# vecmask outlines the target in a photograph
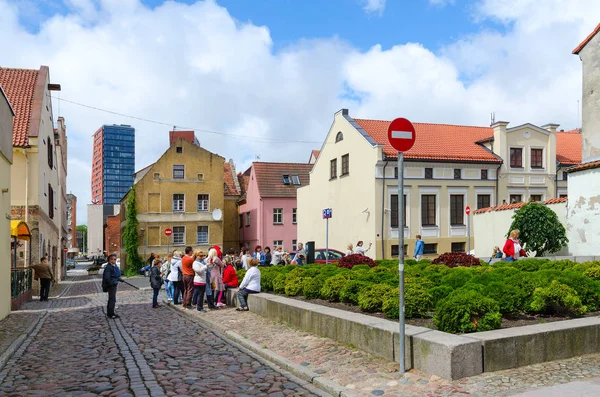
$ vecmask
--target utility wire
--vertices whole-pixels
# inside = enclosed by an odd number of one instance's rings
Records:
[[[183,130],[192,130],[196,132],[203,132],[223,136],[227,136],[239,139],[249,139],[255,141],[267,143],[290,143],[313,144],[322,144],[322,142],[316,141],[289,140],[283,141],[251,136],[234,134],[221,132],[198,128],[186,127],[178,126],[172,123],[168,123],[139,117],[104,109],[54,96],[51,97],[54,99],[66,102],[75,105],[98,111],[138,120],[150,123],[171,127],[174,129],[176,127]]]

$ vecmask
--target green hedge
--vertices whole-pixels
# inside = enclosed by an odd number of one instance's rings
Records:
[[[577,263],[567,260],[551,261],[546,259],[527,258],[514,262],[500,262],[490,265],[450,268],[444,265],[434,265],[428,260],[406,260],[405,265],[405,314],[407,318],[433,316],[436,328],[449,332],[472,332],[497,328],[501,326],[502,315],[523,313],[577,316],[600,309],[600,261]],[[394,260],[376,261],[377,266],[357,265],[350,269],[329,265],[314,264],[303,266],[291,265],[260,268],[262,291],[297,296],[301,295],[308,299],[321,299],[355,305],[365,312],[383,312],[388,318],[397,319],[399,310],[398,287],[399,277],[398,262]],[[243,271],[238,271],[238,277],[243,278]]]

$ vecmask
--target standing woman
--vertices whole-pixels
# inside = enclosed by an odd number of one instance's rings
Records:
[[[219,260],[217,251],[213,248],[209,250],[207,264],[212,267],[211,272],[211,282],[213,286],[213,300],[216,295],[216,306],[221,307],[226,306],[222,302],[224,287],[222,279],[222,274],[224,265],[220,258]]]
[[[269,248],[268,246],[264,248],[264,262],[261,262],[261,266],[269,266],[271,265],[272,257],[270,246]]]
[[[159,258],[155,258],[153,261],[153,265],[150,272],[150,283],[153,290],[152,308],[158,308],[159,306],[158,301],[158,297],[161,287],[163,283],[161,275],[161,262]]]
[[[48,259],[45,255],[41,260],[41,264],[29,266],[35,270],[35,278],[40,280],[40,301],[48,301],[51,283],[55,281],[52,271],[48,264]]]
[[[161,275],[164,281],[164,285],[167,296],[169,302],[173,302],[174,287],[173,283],[168,279],[168,277],[171,271],[171,264],[172,254],[168,254],[166,258],[163,262],[161,268]]]
[[[241,260],[242,268],[246,270],[248,270],[248,262],[251,258],[246,247],[242,249]]]
[[[522,256],[527,256],[525,251],[524,251],[520,242],[518,239],[520,231],[517,229],[511,231],[509,237],[506,242],[504,246],[503,251],[506,255],[505,262],[512,262],[518,260]]]
[[[183,277],[181,259],[182,254],[181,251],[174,251],[173,256],[171,260],[171,271],[168,278],[174,285],[173,302],[174,305],[180,304],[180,295],[183,291]]]
[[[347,245],[347,249],[345,253],[346,256],[352,255],[354,253],[353,250],[353,245],[354,244],[350,243]]]
[[[194,280],[194,286],[195,290],[197,311],[205,312],[203,307],[205,290],[206,290],[206,282],[207,266],[204,262],[204,252],[200,250],[194,251],[194,256],[193,269],[195,273]]]

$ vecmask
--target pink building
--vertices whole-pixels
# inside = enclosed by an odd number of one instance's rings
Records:
[[[297,211],[296,188],[309,185],[309,172],[312,168],[313,164],[297,163],[278,163],[254,162],[250,168],[241,176],[246,191],[241,200],[239,208],[240,218],[239,238],[241,244],[253,251],[256,245],[273,247],[280,245],[288,251],[296,251],[297,237]]]

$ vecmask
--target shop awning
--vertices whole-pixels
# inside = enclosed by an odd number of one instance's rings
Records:
[[[30,241],[31,236],[29,228],[26,222],[18,220],[11,220],[11,237],[15,237],[20,240]]]

